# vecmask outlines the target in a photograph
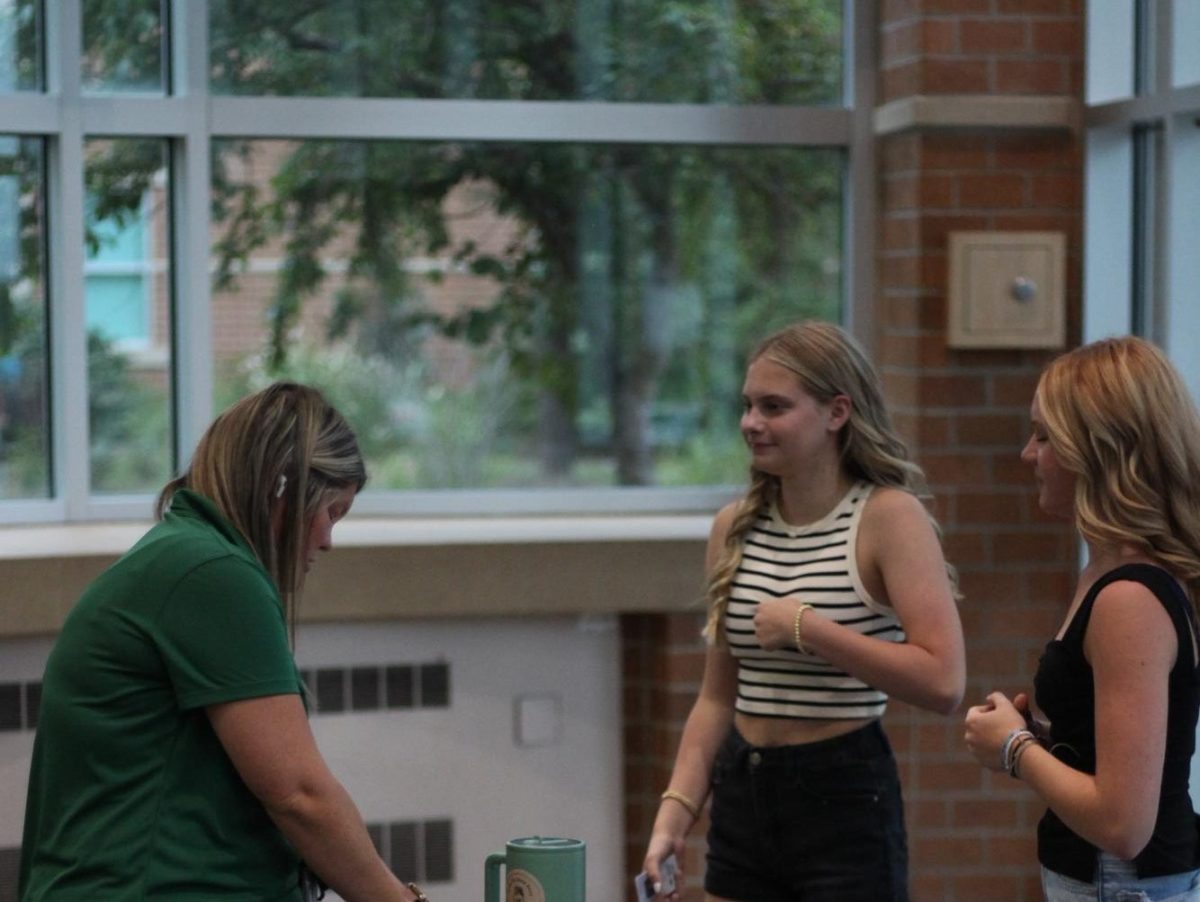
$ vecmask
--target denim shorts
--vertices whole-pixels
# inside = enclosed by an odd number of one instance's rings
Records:
[[[1200,902],[1200,870],[1156,877],[1138,878],[1135,863],[1117,858],[1109,853],[1101,852],[1098,857],[1095,883],[1085,883],[1042,867],[1042,883],[1046,902]]]
[[[714,764],[705,890],[712,895],[740,902],[907,902],[907,850],[902,800],[896,764],[883,729],[877,721],[848,734],[803,745],[762,748],[751,746],[734,728],[719,751]]]

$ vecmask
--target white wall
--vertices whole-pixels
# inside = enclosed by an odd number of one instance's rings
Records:
[[[594,899],[617,898],[624,894],[621,703],[621,658],[615,617],[573,617],[315,626],[304,627],[297,638],[297,659],[302,668],[447,662],[450,669],[450,707],[323,715],[312,720],[320,747],[369,822],[451,819],[454,826],[455,882],[429,885],[431,896],[462,900],[483,899],[483,859],[510,838],[533,835],[573,837],[587,844],[588,896]],[[32,733],[0,733],[0,847],[19,845]],[[518,746],[514,733],[514,703],[521,695],[561,700],[557,739],[535,747]],[[0,682],[39,679],[49,642],[0,642]]]

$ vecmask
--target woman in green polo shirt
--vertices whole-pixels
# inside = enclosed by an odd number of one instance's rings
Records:
[[[47,664],[27,800],[19,889],[20,900],[289,900],[302,900],[301,859],[345,900],[413,900],[423,898],[415,887],[402,885],[377,855],[354,803],[328,769],[311,735],[290,642],[295,600],[314,558],[331,547],[331,529],[348,511],[367,477],[356,438],[343,418],[314,388],[279,382],[227,409],[206,431],[186,472],[164,487],[156,506],[159,521],[138,543],[91,584],[67,619]]]

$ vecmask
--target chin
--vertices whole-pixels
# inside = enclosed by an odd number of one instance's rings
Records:
[[[1073,506],[1068,505],[1066,506],[1054,503],[1053,500],[1043,497],[1039,499],[1039,507],[1043,513],[1053,518],[1069,520],[1073,518],[1074,514]]]

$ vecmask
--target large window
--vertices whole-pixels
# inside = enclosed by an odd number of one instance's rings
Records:
[[[0,344],[0,397],[30,396],[20,422],[0,411],[0,521],[146,515],[149,497],[185,458],[216,409],[275,378],[295,378],[318,385],[346,412],[362,437],[373,479],[359,509],[378,513],[705,509],[744,476],[746,460],[736,429],[741,372],[752,343],[787,321],[810,316],[857,324],[851,297],[864,298],[870,230],[860,215],[870,191],[863,86],[849,80],[855,17],[873,4],[835,0],[664,3],[657,0],[406,0],[318,0],[73,0],[59,4],[0,0],[0,109],[15,126],[9,160],[46,145],[0,195],[0,301],[24,317]]]
[[[210,0],[212,92],[241,95],[390,97],[560,101],[590,100],[712,104],[842,104],[843,67],[842,0],[541,0],[522,4],[505,0],[347,0],[298,4],[291,0]]]
[[[284,375],[325,385],[350,417],[360,424],[375,487],[390,489],[715,485],[740,480],[745,455],[736,428],[742,352],[759,337],[795,317],[837,318],[840,312],[843,155],[837,151],[552,143],[232,142],[220,142],[213,170],[218,197],[258,192],[256,206],[218,220],[223,248],[238,248],[226,286],[213,296],[219,338],[214,344],[216,389],[222,405],[267,379]],[[250,305],[251,328],[227,331],[221,324],[244,319]],[[270,322],[262,318],[262,298],[270,298]]]
[[[1200,307],[1194,289],[1200,277],[1200,260],[1194,250],[1200,234],[1196,213],[1200,203],[1200,85],[1193,48],[1200,33],[1199,6],[1189,0],[1171,2],[1092,0],[1089,6],[1088,88],[1088,179],[1085,257],[1085,339],[1128,330],[1146,335],[1165,347],[1188,379],[1193,393],[1200,398],[1200,366],[1191,343],[1200,325]]]

